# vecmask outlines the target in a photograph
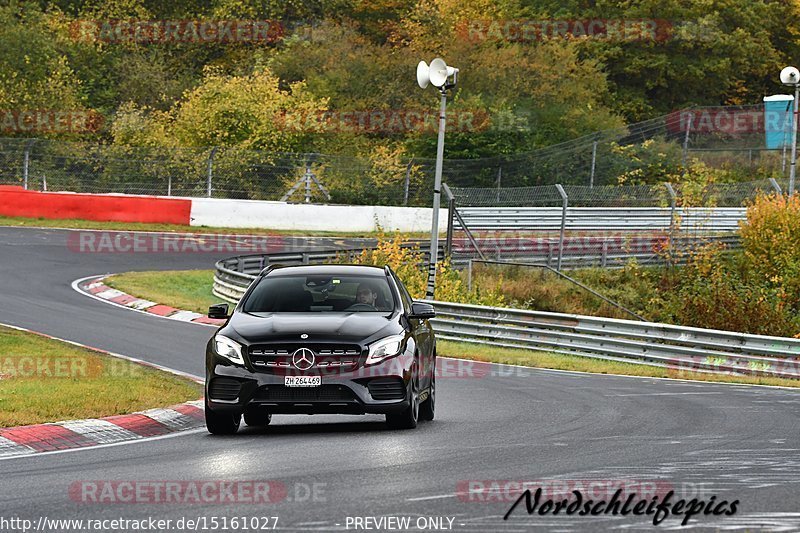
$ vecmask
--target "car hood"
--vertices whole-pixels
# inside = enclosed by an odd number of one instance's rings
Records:
[[[385,314],[368,312],[357,312],[353,313],[268,313],[257,315],[238,313],[232,317],[227,327],[232,329],[248,344],[263,342],[301,341],[300,335],[308,334],[307,342],[345,342],[363,344],[378,338],[401,332],[402,328],[394,317],[388,318]]]

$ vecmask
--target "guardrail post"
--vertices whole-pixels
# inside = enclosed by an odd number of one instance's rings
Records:
[[[561,272],[565,234],[566,218],[568,206],[568,196],[561,184],[555,184],[557,189],[562,198],[562,213],[559,243],[558,259],[557,264],[557,270]]]
[[[213,163],[214,157],[217,151],[218,147],[214,146],[211,151],[207,163],[207,197],[211,198],[212,194],[212,183],[213,167]]]
[[[670,252],[669,261],[670,266],[672,265],[674,253],[674,232],[676,224],[676,212],[677,196],[674,189],[670,183],[665,183],[665,187],[670,197],[671,210],[670,217],[669,240]]]
[[[30,139],[26,144],[24,149],[23,160],[23,185],[25,190],[29,189],[28,188],[29,174],[29,159],[31,150],[33,145],[37,139]]]

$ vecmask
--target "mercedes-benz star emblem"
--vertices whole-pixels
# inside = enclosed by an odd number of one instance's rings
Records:
[[[300,335],[301,339],[307,339],[309,335],[304,333]]]
[[[292,362],[295,367],[300,370],[307,370],[313,366],[315,361],[315,355],[313,351],[307,348],[300,348],[293,353],[292,358]]]

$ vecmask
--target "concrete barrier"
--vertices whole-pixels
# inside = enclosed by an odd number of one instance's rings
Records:
[[[429,231],[431,226],[432,208],[380,206],[351,206],[300,204],[290,204],[282,202],[204,198],[192,198],[191,225],[239,228],[265,228],[279,230],[322,231],[376,231],[379,225],[387,231],[422,232]],[[439,222],[440,231],[445,231],[447,226],[447,210],[441,208]]]

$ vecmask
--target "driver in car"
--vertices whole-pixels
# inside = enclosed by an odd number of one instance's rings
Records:
[[[366,304],[376,308],[377,293],[371,285],[367,283],[362,283],[357,287],[356,298],[356,304]]]

